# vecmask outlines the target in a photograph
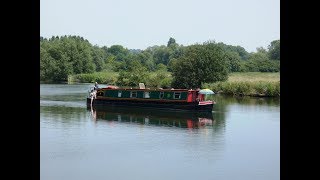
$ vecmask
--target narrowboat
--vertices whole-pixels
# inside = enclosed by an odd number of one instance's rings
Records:
[[[146,108],[169,109],[181,110],[196,111],[212,111],[215,102],[210,100],[205,100],[205,97],[208,92],[198,89],[162,89],[160,88],[156,89],[144,88],[144,86],[139,85],[139,88],[122,88],[115,86],[107,86],[103,88],[99,88],[96,92],[91,105],[91,98],[88,94],[87,101],[87,106],[94,106],[92,107],[101,106],[114,106],[135,107]]]

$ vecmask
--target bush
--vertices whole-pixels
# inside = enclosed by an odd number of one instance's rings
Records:
[[[244,96],[280,96],[280,82],[261,82],[263,81],[255,82],[251,82],[247,81],[249,82],[221,82],[210,84],[205,84],[204,87],[211,89],[215,92],[219,93],[240,96],[246,95]]]

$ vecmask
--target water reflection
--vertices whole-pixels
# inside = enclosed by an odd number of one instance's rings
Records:
[[[164,126],[170,127],[189,128],[203,128],[213,126],[215,123],[212,112],[185,112],[177,111],[171,110],[173,111],[168,111],[153,109],[131,108],[119,107],[95,107],[87,109],[91,111],[92,120],[96,122],[102,120],[123,122],[127,122],[131,123],[147,125]]]
[[[216,103],[214,108],[218,108],[222,107],[223,108],[228,105],[233,104],[251,105],[255,106],[259,105],[274,106],[280,106],[280,98],[278,97],[253,97],[245,96],[241,97],[225,95],[218,94],[213,96],[208,96],[207,100],[214,100]]]

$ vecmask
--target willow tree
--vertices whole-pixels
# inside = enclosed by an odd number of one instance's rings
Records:
[[[177,88],[201,88],[203,83],[211,83],[219,81],[224,81],[228,79],[227,57],[224,50],[214,42],[208,42],[201,45],[200,44],[192,45],[188,46],[182,57],[178,58],[173,65],[173,73],[172,71],[173,80],[172,87]]]

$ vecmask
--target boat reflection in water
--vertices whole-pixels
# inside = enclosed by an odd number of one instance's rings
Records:
[[[119,107],[95,107],[87,109],[91,111],[92,117],[94,121],[98,121],[102,120],[123,122],[139,124],[150,125],[171,127],[188,128],[201,128],[213,126],[214,122],[212,112],[191,112],[171,110],[171,111],[166,110],[150,109],[135,108],[129,107],[131,108]]]

